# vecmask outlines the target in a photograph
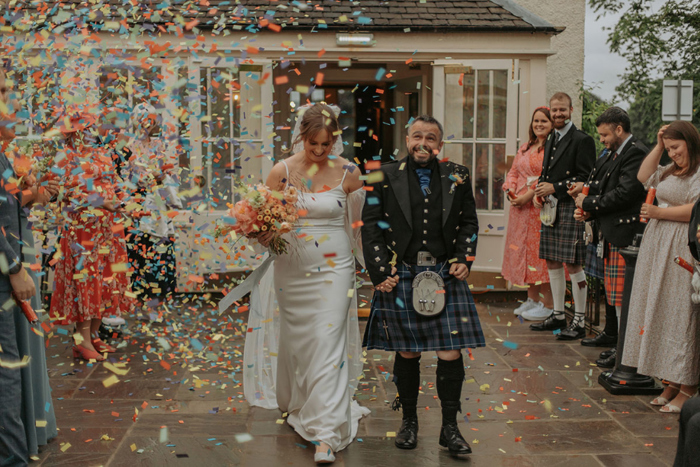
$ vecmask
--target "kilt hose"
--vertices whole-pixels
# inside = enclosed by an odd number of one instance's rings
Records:
[[[576,209],[574,199],[567,195],[557,203],[556,219],[553,226],[541,225],[541,233],[539,255],[541,259],[549,260],[561,263],[577,264],[583,266],[586,258],[586,247],[584,239],[584,223],[576,221],[573,217],[574,211]]]
[[[608,304],[616,306],[622,306],[622,300],[624,287],[625,273],[625,263],[624,259],[619,252],[619,248],[614,246],[606,241],[605,248],[605,255],[604,259],[605,267],[605,290]]]
[[[484,347],[485,342],[474,302],[466,281],[459,281],[449,274],[450,263],[445,262],[432,266],[415,266],[397,265],[398,285],[389,293],[375,291],[371,307],[371,311],[365,331],[363,345],[367,350],[374,349],[417,352]],[[445,309],[435,317],[425,317],[418,314],[413,308],[412,295],[412,282],[415,275],[426,270],[439,271],[445,283]]]

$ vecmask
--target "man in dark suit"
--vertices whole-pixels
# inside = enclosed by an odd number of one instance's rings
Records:
[[[606,314],[606,320],[619,320],[624,284],[625,261],[619,253],[620,249],[631,245],[635,235],[644,231],[645,225],[639,221],[639,213],[646,197],[645,190],[637,176],[640,166],[649,150],[630,133],[630,120],[628,114],[620,107],[610,107],[599,116],[596,123],[600,140],[609,151],[606,155],[597,160],[588,180],[590,188],[589,195],[579,194],[576,200],[576,205],[583,210],[582,214],[577,213],[575,218],[580,221],[594,219],[598,231],[599,253],[604,259],[605,269],[604,277],[607,303],[614,306],[615,314]],[[616,348],[604,352],[596,363],[602,368],[613,368],[616,360]],[[594,338],[582,340],[582,344],[595,346],[605,343],[613,344],[611,337],[605,332]]]
[[[575,221],[573,217],[575,209],[574,197],[579,191],[583,181],[587,179],[596,159],[594,140],[582,131],[578,130],[570,119],[573,108],[570,96],[561,92],[553,95],[550,101],[550,110],[554,127],[545,144],[545,153],[542,173],[535,191],[535,206],[542,207],[540,201],[551,195],[557,200],[556,219],[552,225],[542,224],[539,257],[546,260],[554,304],[553,313],[541,323],[529,325],[533,331],[553,331],[559,333],[558,339],[563,340],[582,339],[585,335],[585,310],[587,294],[586,276],[582,266],[585,262],[586,249],[583,236],[584,230],[582,223]],[[575,307],[575,315],[568,328],[564,311],[566,286],[564,266],[566,264],[572,283],[572,291]]]
[[[465,374],[461,349],[483,347],[485,343],[473,300],[466,282],[476,250],[478,223],[471,181],[466,167],[450,162],[436,160],[443,146],[443,130],[441,124],[431,116],[421,116],[412,121],[406,139],[409,157],[381,166],[381,180],[369,185],[363,216],[362,238],[366,266],[376,289],[364,339],[366,348],[397,351],[393,377],[399,391],[394,409],[403,408],[403,421],[394,443],[400,449],[414,449],[417,444],[417,401],[420,383],[420,352],[436,350],[438,358],[436,387],[442,406],[442,424],[439,443],[454,455],[469,454],[472,450],[459,431],[455,415],[461,411],[460,396]],[[444,287],[433,293],[419,285],[414,286],[426,272],[436,273]],[[444,299],[444,309],[433,309],[433,304]]]
[[[8,113],[18,109],[17,102],[9,100],[9,87],[6,83],[4,70],[0,68],[0,101],[4,104],[0,109],[0,173],[2,177],[0,188],[0,304],[12,303],[12,291],[20,299],[30,299],[35,293],[35,284],[21,263],[21,226],[20,221],[21,193],[17,188],[11,189],[12,184],[9,179],[17,179],[12,166],[5,155],[6,146],[15,136],[13,127],[16,122]],[[26,466],[28,462],[28,449],[24,427],[21,416],[22,402],[22,384],[19,365],[20,359],[16,329],[16,320],[25,319],[18,306],[0,310],[0,466]]]

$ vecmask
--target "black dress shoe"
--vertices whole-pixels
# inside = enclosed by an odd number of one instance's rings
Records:
[[[553,331],[559,329],[564,329],[567,327],[567,323],[566,318],[559,319],[555,319],[553,314],[546,319],[540,323],[534,323],[530,325],[530,329],[534,331]]]
[[[581,345],[585,346],[600,347],[612,347],[617,345],[617,336],[610,336],[603,332],[597,336],[593,338],[586,338],[581,341]]]
[[[611,348],[611,349],[601,352],[599,356],[600,360],[605,359],[616,353],[616,348]]]
[[[396,447],[403,449],[414,449],[417,445],[418,421],[417,415],[416,417],[408,417],[403,419],[400,429],[396,436],[395,443]]]
[[[562,331],[557,337],[558,340],[572,340],[581,339],[586,336],[585,326],[580,326],[576,324],[572,321],[571,325]]]
[[[456,422],[444,424],[441,429],[439,442],[440,446],[448,448],[451,455],[463,455],[472,453],[472,449],[462,436],[459,430]]]
[[[612,349],[612,354],[608,357],[604,359],[600,359],[596,360],[596,365],[601,368],[610,369],[614,368],[614,367],[616,363],[616,349]]]

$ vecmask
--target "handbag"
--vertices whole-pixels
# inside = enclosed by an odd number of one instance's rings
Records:
[[[556,214],[558,202],[557,198],[549,194],[544,200],[542,208],[540,210],[540,219],[543,225],[548,226],[553,226],[556,220]]]

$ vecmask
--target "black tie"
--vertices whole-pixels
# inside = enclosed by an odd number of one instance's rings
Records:
[[[560,132],[556,131],[555,132],[554,146],[556,147],[556,146],[561,138]]]

